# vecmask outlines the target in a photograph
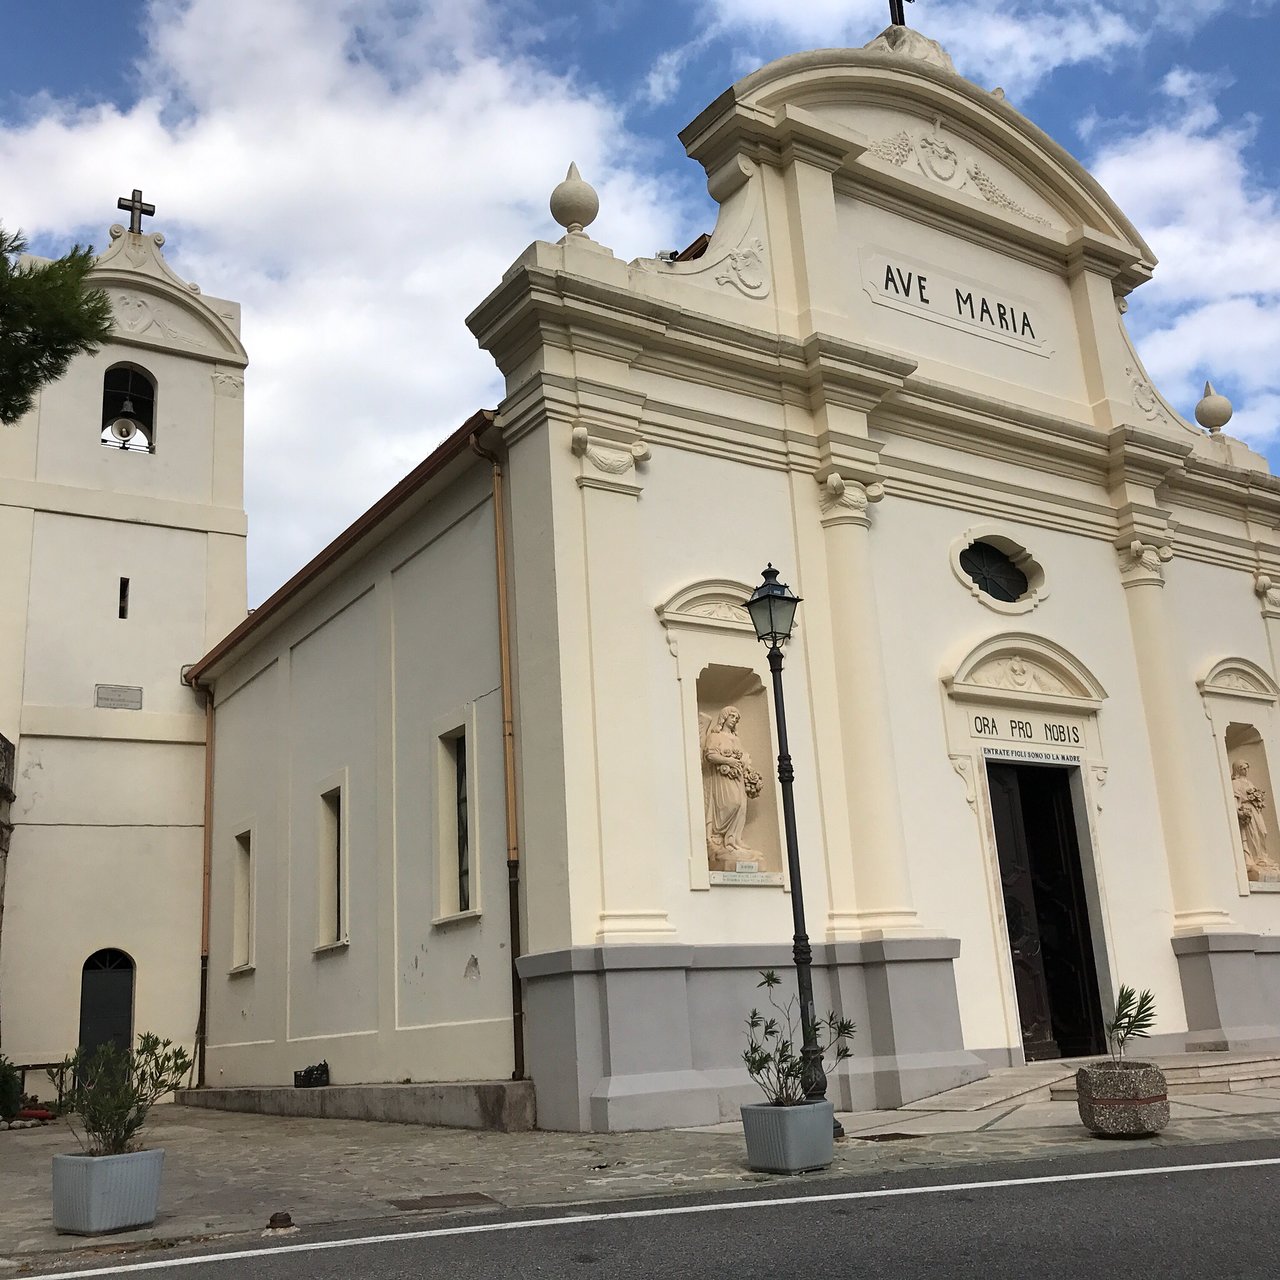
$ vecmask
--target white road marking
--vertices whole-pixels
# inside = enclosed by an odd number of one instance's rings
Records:
[[[273,1256],[390,1243],[601,1222],[715,1213],[774,1207],[889,1198],[997,1188],[1017,1187],[1262,1167],[1280,1165],[1280,1158],[1259,1159],[980,1181],[738,1201],[477,1224],[235,1251],[174,1259],[29,1276],[25,1280],[81,1280],[85,1277],[120,1276],[143,1272]]]

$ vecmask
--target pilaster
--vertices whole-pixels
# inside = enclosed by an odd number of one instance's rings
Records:
[[[833,901],[833,915],[863,938],[878,937],[919,929],[911,893],[891,728],[892,718],[886,690],[869,540],[870,506],[884,498],[884,486],[877,482],[867,484],[832,471],[821,482],[821,524],[825,532],[838,709],[850,825],[848,833],[856,904],[850,911]]]
[[[596,937],[604,943],[654,941],[674,936],[664,901],[664,879],[654,872],[656,852],[649,815],[652,799],[637,781],[632,745],[651,741],[649,700],[636,695],[637,680],[645,664],[645,632],[634,622],[635,584],[643,579],[643,537],[638,508],[650,451],[636,428],[613,424],[607,430],[579,421],[571,431],[571,451],[580,462],[575,481],[581,495],[586,567],[596,785],[598,798],[601,902]]]
[[[1117,505],[1121,534],[1117,544],[1118,566],[1130,620],[1174,904],[1175,935],[1232,928],[1232,915],[1217,904],[1212,867],[1217,842],[1199,802],[1199,780],[1188,750],[1190,734],[1181,712],[1190,687],[1176,661],[1177,629],[1164,597],[1165,567],[1173,558],[1171,515],[1159,501],[1157,489],[1179,467],[1191,447],[1127,425],[1112,432],[1112,496]]]

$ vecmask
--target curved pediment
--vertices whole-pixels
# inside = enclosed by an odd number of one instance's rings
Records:
[[[1272,677],[1258,665],[1246,659],[1232,657],[1216,662],[1197,684],[1203,694],[1212,694],[1231,697],[1240,697],[1273,703],[1280,697],[1280,688]]]
[[[743,603],[752,595],[753,588],[733,580],[709,579],[692,584],[678,592],[664,603],[657,606],[656,611],[664,626],[680,626],[714,628],[748,632],[754,635],[754,628]]]
[[[954,668],[953,673],[943,675],[943,684],[950,695],[961,699],[1017,703],[1050,707],[1074,706],[1078,710],[1095,710],[1107,696],[1105,689],[1082,663],[1062,647],[1041,637],[1023,633],[1007,633],[987,639],[968,653]]]
[[[1081,164],[1006,101],[1001,91],[989,92],[953,72],[944,51],[917,32],[909,45],[894,43],[891,29],[865,48],[818,50],[778,59],[738,82],[681,134],[690,152],[714,173],[722,168],[731,149],[745,151],[765,136],[802,137],[846,156],[839,172],[859,182],[894,190],[895,198],[910,203],[945,203],[954,218],[970,218],[1015,237],[1047,237],[1065,247],[1083,239],[1089,252],[1110,258],[1132,285],[1148,278],[1156,258],[1131,222]]]
[[[112,243],[97,261],[89,278],[92,284],[105,290],[112,302],[117,340],[141,346],[157,348],[225,364],[246,365],[248,356],[230,323],[201,295],[198,286],[185,282],[173,271],[161,252],[164,235],[131,233],[118,226],[111,227]]]

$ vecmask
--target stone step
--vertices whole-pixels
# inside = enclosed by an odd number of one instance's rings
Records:
[[[901,1111],[956,1112],[977,1112],[1007,1103],[1020,1104],[1050,1101],[1050,1089],[1056,1082],[1070,1080],[1076,1067],[1055,1061],[1029,1064],[1021,1067],[997,1069],[988,1076],[943,1093],[920,1099],[902,1106]]]
[[[1280,1069],[1272,1074],[1260,1075],[1256,1069],[1239,1071],[1232,1075],[1215,1073],[1211,1076],[1195,1078],[1173,1079],[1166,1073],[1167,1090],[1169,1098],[1193,1096],[1197,1094],[1236,1092],[1243,1092],[1280,1086]],[[1072,1078],[1050,1086],[1050,1100],[1055,1101],[1071,1101],[1077,1098],[1075,1082]]]
[[[479,1081],[438,1083],[333,1085],[311,1088],[272,1086],[233,1088],[201,1088],[176,1091],[175,1099],[180,1105],[259,1114],[373,1121],[516,1132],[532,1131],[536,1125],[534,1085],[529,1081]]]
[[[1166,1078],[1171,1084],[1175,1082],[1212,1081],[1220,1082],[1244,1078],[1261,1079],[1280,1079],[1280,1060],[1271,1060],[1266,1062],[1257,1062],[1226,1067],[1187,1069],[1183,1068],[1165,1071]]]

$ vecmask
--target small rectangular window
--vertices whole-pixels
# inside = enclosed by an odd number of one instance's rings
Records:
[[[467,762],[466,739],[463,733],[454,740],[455,806],[456,853],[458,872],[458,911],[470,910],[470,860],[467,812]]]
[[[318,940],[322,946],[346,941],[345,860],[342,788],[337,787],[321,795],[320,834],[320,852],[317,889],[319,920]]]
[[[440,864],[442,893],[440,910],[442,915],[467,912],[473,909],[475,898],[472,869],[472,845],[468,806],[468,745],[465,729],[461,727],[441,738],[442,766],[439,790],[440,814]]]
[[[125,620],[128,616],[129,606],[130,579],[122,576],[119,580],[119,594],[118,617]]]
[[[252,863],[251,832],[246,831],[235,837],[232,967],[239,968],[250,965],[252,961],[253,872]]]

